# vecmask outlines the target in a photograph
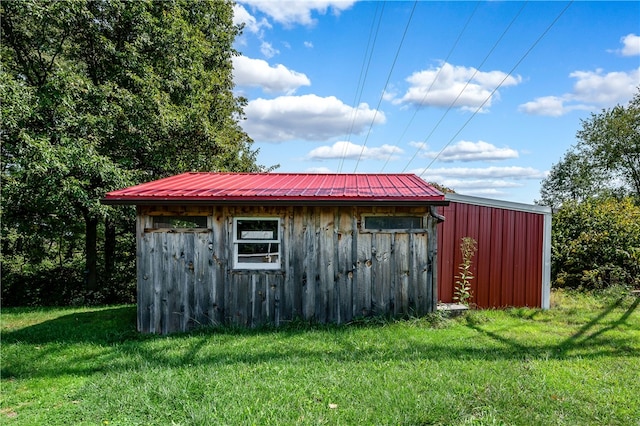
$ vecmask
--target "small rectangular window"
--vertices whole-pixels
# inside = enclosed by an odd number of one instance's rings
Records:
[[[405,230],[422,229],[423,225],[422,216],[364,216],[364,229],[369,230]]]
[[[153,228],[160,229],[184,229],[207,228],[207,216],[153,216]]]
[[[280,218],[234,218],[234,269],[279,269],[281,256],[280,251]]]

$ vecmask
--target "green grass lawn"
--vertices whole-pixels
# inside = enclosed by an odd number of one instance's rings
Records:
[[[3,309],[1,317],[1,379],[0,424],[49,425],[172,425],[319,424],[362,425],[640,425],[640,297],[610,293],[598,296],[553,292],[551,310],[520,309],[475,311],[459,318],[445,320],[435,315],[421,319],[391,321],[371,320],[340,326],[292,324],[276,329],[245,330],[231,329],[206,329],[166,337],[141,335],[135,331],[135,307]]]

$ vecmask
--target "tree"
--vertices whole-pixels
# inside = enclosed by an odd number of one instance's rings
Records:
[[[626,107],[620,106],[594,114],[587,120],[581,121],[582,129],[577,132],[578,143],[567,152],[562,160],[553,166],[548,177],[542,182],[540,203],[556,207],[567,201],[582,201],[592,196],[600,196],[615,195],[619,196],[630,195],[640,199],[640,89]]]
[[[112,225],[122,221],[120,212],[98,202],[108,190],[185,171],[259,171],[264,169],[256,164],[257,151],[251,149],[252,141],[239,125],[246,100],[233,95],[232,67],[233,41],[240,29],[232,23],[232,4],[227,1],[122,1],[116,0],[44,2],[37,0],[4,3],[0,4],[2,31],[2,69],[0,73],[2,104],[2,200],[3,264],[11,257],[22,256],[30,263],[56,258],[62,262],[72,259],[77,248],[79,235],[84,234],[84,252],[87,290],[98,290],[98,258],[99,234],[105,231],[107,239],[115,238]]]
[[[632,286],[640,286],[640,207],[634,204],[630,198],[603,198],[601,199],[590,199],[580,203],[566,202],[553,217],[552,236],[552,279],[555,286],[572,288],[595,289],[603,288],[614,284]]]

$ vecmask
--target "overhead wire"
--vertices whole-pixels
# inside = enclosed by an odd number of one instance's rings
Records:
[[[402,170],[404,173],[409,166],[426,145],[427,141],[428,141],[447,115],[448,114],[465,91],[470,83],[474,78],[499,44],[520,15],[528,2],[524,2],[522,6],[514,16],[482,61],[474,70],[474,71],[456,97],[450,104],[430,132],[425,138],[421,144],[419,144],[413,156],[409,160]],[[437,75],[434,81],[436,81]]]
[[[422,106],[442,71],[442,67],[440,67],[437,72],[435,77],[429,86],[422,100],[415,110],[400,136],[399,137],[394,145],[394,146],[398,147],[416,116],[418,111],[422,108]],[[478,0],[475,6],[446,56],[443,63],[447,63],[457,46],[478,8],[481,2],[482,1]],[[392,152],[390,152],[381,170],[383,172],[392,156]]]
[[[401,39],[398,47],[391,67],[388,74],[384,87],[382,91],[368,130],[359,155],[355,165],[353,173],[356,173],[358,167],[364,153],[373,125],[375,122],[380,106],[385,94],[392,74],[408,31],[411,22],[414,15],[418,0],[415,0]]]
[[[351,137],[358,113],[357,105],[359,105],[361,100],[363,91],[368,74],[379,31],[386,2],[382,2],[382,8],[379,17],[378,15],[379,3],[376,3],[376,8],[371,26],[359,77],[353,102],[353,106],[354,106],[348,132],[345,138],[345,144],[341,156],[337,171],[339,174],[341,171],[347,154],[348,144],[351,140]],[[375,24],[376,17],[378,17],[377,27]],[[375,28],[375,35],[374,32],[374,26]]]
[[[442,153],[462,131],[492,97],[495,93],[510,76],[515,70],[530,53],[558,21],[566,11],[570,7],[574,0],[570,0],[567,4],[556,17],[515,64],[508,73],[488,96],[460,128],[449,140],[436,155],[428,165],[422,171],[419,176],[422,178],[426,172]]]

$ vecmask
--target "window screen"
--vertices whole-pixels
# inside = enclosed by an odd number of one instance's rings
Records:
[[[364,228],[368,230],[388,230],[421,229],[423,228],[422,217],[418,216],[366,216],[364,222]]]
[[[173,229],[180,228],[184,229],[201,228],[207,228],[207,216],[153,216],[153,228],[166,228]]]

